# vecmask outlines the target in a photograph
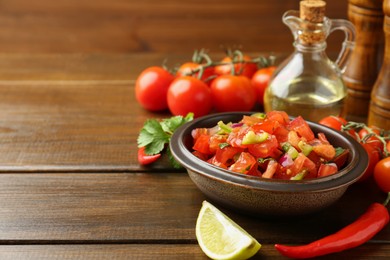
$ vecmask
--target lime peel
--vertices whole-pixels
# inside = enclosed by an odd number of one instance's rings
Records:
[[[207,201],[203,201],[201,210],[200,210],[196,225],[196,236],[199,244],[203,252],[209,257],[213,259],[248,259],[258,252],[261,247],[261,244],[236,223],[214,206]]]

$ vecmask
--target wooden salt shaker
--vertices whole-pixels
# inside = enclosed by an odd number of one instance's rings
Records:
[[[383,5],[383,10],[385,15],[383,28],[385,36],[385,50],[383,62],[381,70],[372,90],[371,95],[371,100],[369,108],[368,124],[377,126],[386,130],[390,130],[390,0],[384,0]]]
[[[357,33],[356,36],[355,46],[350,57],[347,67],[343,75],[343,79],[348,89],[348,97],[346,105],[347,119],[355,121],[365,121],[367,117],[368,113],[371,92],[380,70],[383,58],[383,52],[384,44],[382,0],[349,0],[348,11],[349,20],[354,24]]]

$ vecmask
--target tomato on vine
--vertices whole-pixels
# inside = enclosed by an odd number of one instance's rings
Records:
[[[178,69],[176,73],[176,77],[185,76],[190,76],[195,77],[203,81],[209,85],[211,84],[212,80],[215,76],[215,70],[212,61],[207,53],[203,49],[199,51],[196,50],[194,53],[191,61],[183,63]]]
[[[175,79],[171,84],[168,90],[167,96],[167,100],[169,109],[173,115],[179,115],[184,116],[191,112],[194,114],[194,117],[198,117],[206,115],[211,111],[212,107],[210,88],[204,82],[199,79],[189,76],[183,76]]]
[[[380,129],[379,129],[374,126],[373,126],[366,128],[362,128],[362,129],[358,131],[358,135],[361,140],[364,141],[364,142],[376,147],[381,150],[383,149],[384,145],[378,136],[380,135]]]
[[[250,111],[254,106],[256,102],[256,92],[250,81],[247,77],[243,76],[227,75],[223,75],[216,78],[212,83],[210,87],[213,105],[218,112],[239,111]]]
[[[255,88],[257,93],[257,98],[258,102],[262,105],[264,104],[264,94],[272,75],[276,68],[276,66],[272,66],[268,67],[262,68],[256,71],[251,80],[252,84]]]
[[[378,162],[375,167],[374,170],[374,178],[379,188],[383,191],[389,194],[390,190],[390,157],[386,157]]]
[[[233,56],[233,58],[229,56],[227,56],[221,60],[221,64],[216,66],[215,69],[215,73],[218,75],[230,75],[232,74],[244,76],[250,79],[255,73],[258,69],[258,67],[256,63],[252,61],[251,57],[247,55],[237,54]],[[234,63],[234,67],[233,68],[232,63]],[[234,69],[234,73],[233,74],[232,69]]]
[[[368,155],[368,161],[369,159],[368,166],[364,172],[364,173],[360,179],[357,181],[362,182],[363,182],[368,179],[373,175],[375,166],[381,159],[381,152],[377,147],[373,146],[368,143],[361,143],[361,144],[366,151]]]
[[[167,98],[167,92],[169,87],[171,83],[174,79],[174,76],[164,68],[156,66],[148,68],[141,72],[136,81],[135,88],[135,95],[137,100],[142,107],[148,110],[153,111],[160,111],[168,109]]]
[[[176,77],[185,76],[193,76],[191,77],[199,78],[200,73],[201,74],[200,79],[201,80],[205,82],[206,84],[210,85],[215,74],[213,66],[209,66],[202,69],[200,68],[205,65],[202,65],[197,63],[191,62],[186,62],[181,65],[178,70],[176,74]]]
[[[319,121],[319,123],[326,126],[336,130],[341,131],[342,130],[342,126],[345,126],[347,123],[346,119],[342,118],[344,117],[336,116],[327,116]]]

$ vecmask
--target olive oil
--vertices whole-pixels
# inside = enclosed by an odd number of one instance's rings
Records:
[[[341,116],[345,117],[345,108],[347,93],[347,89],[342,78],[342,74],[345,70],[348,63],[355,38],[355,32],[354,25],[347,20],[339,19],[331,19],[325,16],[325,12],[326,2],[321,0],[315,1],[304,0],[300,2],[300,11],[293,10],[287,11],[283,16],[283,22],[290,28],[294,38],[294,52],[278,66],[271,78],[270,82],[265,94],[264,103],[265,112],[273,110],[284,111],[293,116],[301,116],[306,120],[317,122],[323,118],[330,115]],[[326,40],[329,34],[336,30],[340,30],[344,32],[345,38],[341,49],[337,59],[335,62],[329,59],[326,53]]]
[[[331,80],[323,77],[300,77],[288,82],[273,81],[266,91],[264,101],[265,111],[277,110],[282,111],[286,111],[289,115],[296,116],[301,116],[306,120],[316,122],[325,117],[331,115],[337,115],[344,116],[344,104],[346,100],[347,90],[340,78]]]

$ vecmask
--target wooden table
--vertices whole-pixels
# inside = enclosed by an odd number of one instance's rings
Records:
[[[145,120],[152,117],[163,118],[169,114],[153,114],[142,109],[136,102],[134,96],[134,85],[137,75],[148,66],[161,64],[166,54],[121,54],[82,55],[74,54],[60,55],[2,54],[0,60],[0,259],[207,259],[197,244],[195,233],[195,223],[202,201],[207,199],[195,186],[185,172],[172,169],[166,159],[151,167],[139,167],[136,156],[136,138]],[[220,208],[262,243],[263,247],[253,259],[283,259],[273,247],[274,243],[306,243],[338,230],[361,215],[372,201],[384,201],[385,195],[379,192],[372,183],[353,185],[338,203],[323,211],[309,216],[293,218],[269,219],[241,215],[226,209]],[[366,259],[390,257],[390,225],[363,246],[325,258]],[[174,64],[189,58],[185,55],[172,55],[168,58]]]

